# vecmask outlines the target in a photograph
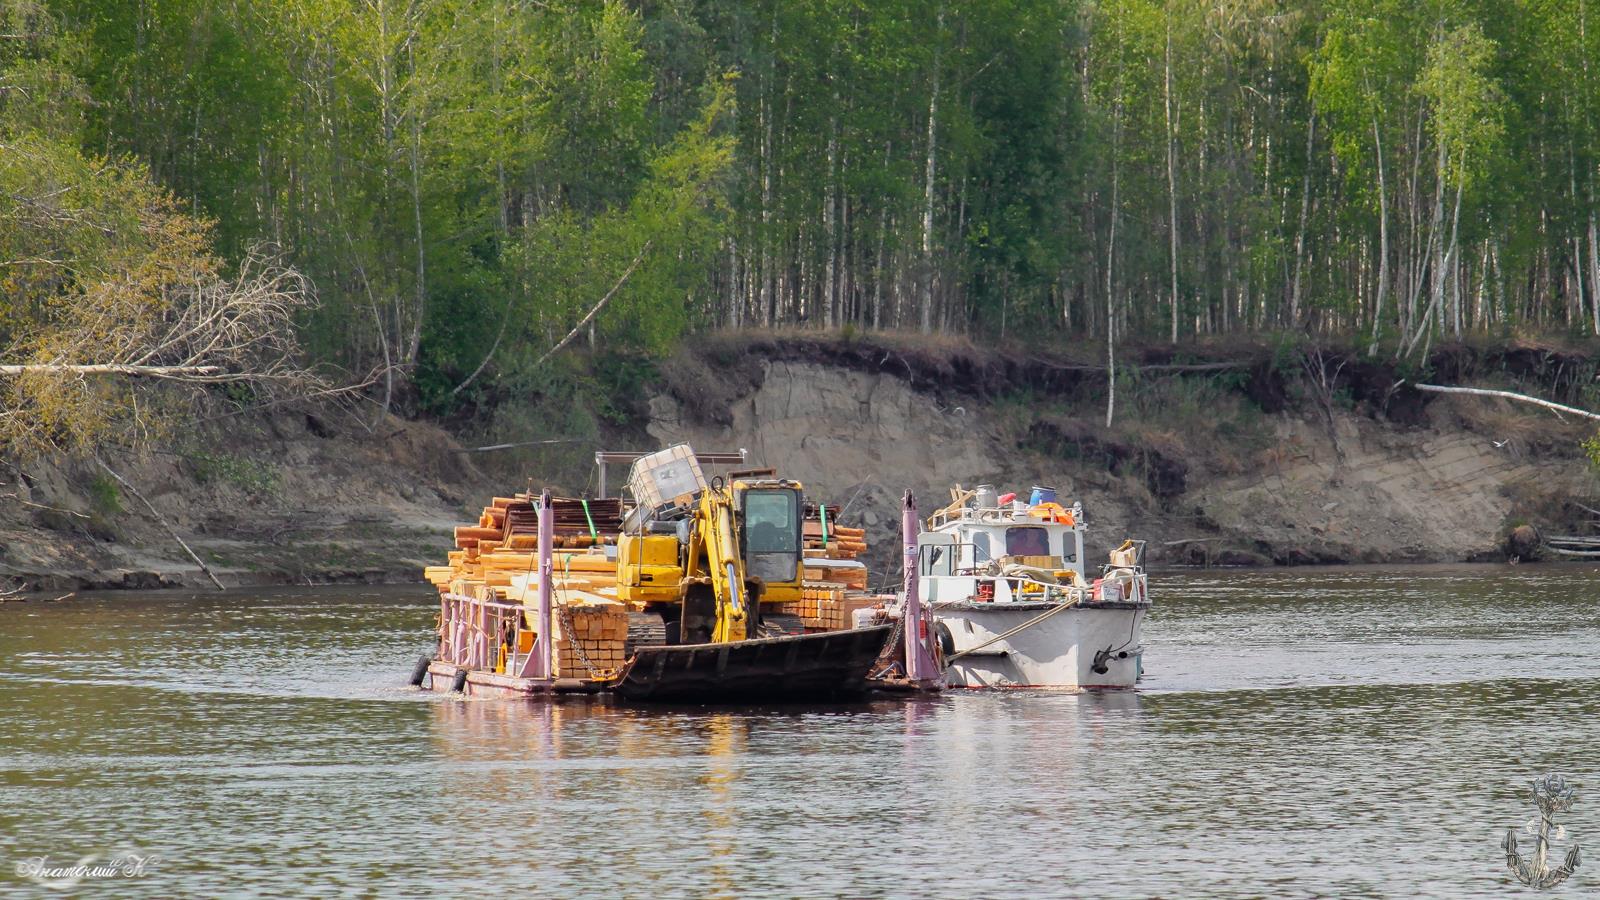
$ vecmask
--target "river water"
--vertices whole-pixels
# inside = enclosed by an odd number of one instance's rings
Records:
[[[338,588],[105,594],[0,607],[0,892],[62,897],[59,867],[143,858],[142,871],[81,880],[78,892],[108,896],[634,896],[1450,896],[1499,897],[1514,890],[1500,845],[1505,829],[1530,820],[1529,779],[1552,770],[1578,782],[1578,804],[1560,820],[1593,860],[1551,896],[1594,896],[1600,876],[1600,570],[1526,566],[1197,573],[1156,578],[1142,691],[1118,694],[958,693],[929,701],[796,708],[648,709],[597,702],[456,701],[403,686],[414,660],[429,646],[432,606],[426,588]]]

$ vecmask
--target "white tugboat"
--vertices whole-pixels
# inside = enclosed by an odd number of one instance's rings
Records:
[[[1132,688],[1142,673],[1141,625],[1151,606],[1142,564],[1143,542],[1128,541],[1110,554],[1110,562],[1091,576],[1084,567],[1084,524],[1081,505],[1061,506],[1050,488],[1035,488],[1027,502],[984,485],[973,491],[953,490],[953,503],[932,515],[916,543],[922,597],[931,609],[944,646],[947,683],[953,687]]]

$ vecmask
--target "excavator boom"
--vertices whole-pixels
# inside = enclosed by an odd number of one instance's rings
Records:
[[[744,562],[739,553],[735,531],[732,500],[722,488],[713,487],[703,492],[698,527],[704,529],[703,540],[716,600],[717,615],[712,643],[740,642],[746,638],[750,604],[745,594]]]

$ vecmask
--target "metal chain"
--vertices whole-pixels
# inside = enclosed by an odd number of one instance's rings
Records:
[[[561,617],[562,625],[572,643],[580,662],[587,671],[591,678],[602,680],[609,678],[609,674],[602,676],[600,672],[613,673],[611,669],[597,669],[589,659],[583,647],[583,642],[576,634],[569,608],[567,604],[558,604],[557,608]]]
[[[579,660],[592,679],[604,680],[610,676],[601,676],[600,671],[611,672],[614,670],[598,670],[588,657],[584,649],[582,640],[578,638],[571,616],[568,604],[560,603],[558,599],[553,597],[556,602],[556,609],[561,618],[562,627],[573,645]],[[570,575],[571,557],[569,553],[563,560],[563,576]]]
[[[902,626],[904,617],[902,612],[901,617],[895,619],[893,627],[888,637],[885,642],[885,648],[892,646],[898,641],[902,632]],[[890,663],[872,673],[869,677],[881,677],[894,668],[896,663],[891,661]]]

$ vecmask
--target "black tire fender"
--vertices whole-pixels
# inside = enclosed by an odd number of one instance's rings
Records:
[[[945,661],[955,654],[955,645],[953,634],[946,623],[936,620],[933,624],[933,631],[936,641],[936,648],[940,668],[944,667]]]

